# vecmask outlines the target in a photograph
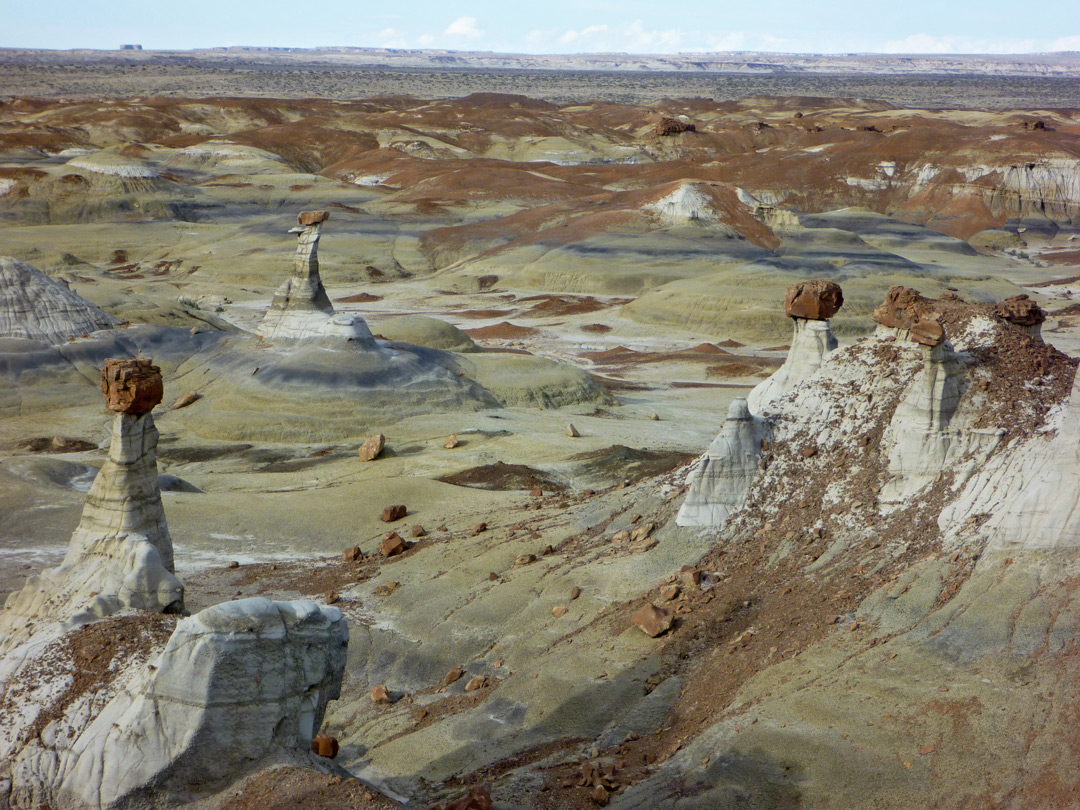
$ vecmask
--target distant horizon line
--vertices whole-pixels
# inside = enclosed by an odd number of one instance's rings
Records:
[[[843,51],[831,52],[740,50],[650,52],[620,51],[586,51],[561,53],[545,52],[480,50],[444,48],[390,48],[378,46],[326,45],[316,46],[226,45],[180,48],[176,47],[145,47],[138,43],[122,43],[114,48],[92,47],[88,46],[61,48],[29,47],[14,45],[0,45],[0,51],[32,51],[52,53],[98,52],[103,53],[175,53],[237,50],[290,52],[359,51],[393,54],[451,54],[520,57],[546,57],[557,58],[598,56],[640,57],[747,56],[824,58],[863,57],[879,58],[888,57],[914,57],[936,59],[952,59],[973,57],[1002,58],[1063,56],[1080,56],[1080,50],[1008,52],[981,52],[959,53],[884,51]]]

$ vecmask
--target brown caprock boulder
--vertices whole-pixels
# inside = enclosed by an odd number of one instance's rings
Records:
[[[907,330],[914,342],[933,347],[942,343],[946,337],[933,301],[922,296],[914,289],[897,286],[890,289],[883,302],[872,314],[873,320],[886,327]]]
[[[305,227],[322,223],[329,219],[330,215],[328,211],[303,211],[298,216],[298,224]]]
[[[101,373],[100,389],[105,398],[108,409],[115,412],[136,415],[147,414],[163,399],[163,383],[160,370],[148,359],[107,359]]]
[[[1038,304],[1026,295],[1017,295],[1003,300],[994,306],[993,310],[995,314],[1012,324],[1019,326],[1029,327],[1041,325],[1046,319],[1046,313]]]
[[[785,310],[788,317],[812,320],[826,320],[834,316],[842,306],[844,301],[841,287],[837,283],[822,279],[815,279],[789,286],[786,291]]]

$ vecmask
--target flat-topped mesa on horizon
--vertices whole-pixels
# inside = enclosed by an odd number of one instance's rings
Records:
[[[786,291],[785,313],[793,321],[793,335],[787,359],[780,369],[753,389],[747,399],[750,411],[756,414],[764,414],[772,404],[803,380],[817,372],[827,355],[838,347],[838,342],[827,321],[838,312],[845,302],[840,284],[824,279],[815,279],[789,286]]]
[[[156,459],[158,435],[151,411],[161,401],[163,388],[160,370],[147,359],[107,359],[101,375],[101,389],[108,408],[114,413],[108,457],[95,478],[63,563],[29,579],[22,590],[9,596],[4,614],[0,614],[0,650],[23,639],[24,632],[36,623],[63,622],[80,623],[128,609],[173,612],[183,611],[183,586],[174,574],[173,547],[161,500]]]
[[[266,340],[293,340],[305,338],[333,338],[359,342],[367,348],[377,348],[371,333],[363,319],[358,315],[336,312],[323,286],[319,271],[318,246],[322,224],[329,219],[329,211],[303,211],[297,217],[298,225],[289,231],[298,237],[291,275],[275,293],[270,307],[256,331],[258,335]]]

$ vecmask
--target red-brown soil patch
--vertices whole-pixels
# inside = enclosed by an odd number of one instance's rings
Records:
[[[514,310],[486,309],[472,309],[453,313],[457,315],[468,318],[484,319],[488,318],[503,317],[512,314]]]
[[[628,303],[631,299],[614,299],[607,302],[601,301],[591,296],[547,295],[538,295],[520,299],[523,302],[537,301],[529,310],[527,315],[535,317],[542,316],[566,316],[593,312]]]
[[[581,327],[583,331],[598,334],[605,334],[611,332],[612,328],[611,326],[599,323],[593,323]]]
[[[1068,265],[1080,265],[1080,249],[1066,249],[1064,250],[1055,249],[1039,252],[1038,258],[1053,264]]]
[[[239,785],[239,793],[220,806],[220,810],[334,810],[390,810],[401,805],[365,786],[359,780],[328,774],[309,768],[285,766],[270,768],[259,772]]]
[[[1023,285],[1032,288],[1044,288],[1054,286],[1074,284],[1080,280],[1080,275],[1063,278]]]
[[[372,294],[364,292],[336,299],[335,300],[336,303],[369,303],[382,300],[382,296]]]
[[[513,340],[535,337],[540,334],[539,330],[529,327],[524,327],[504,321],[497,324],[462,331],[471,338]]]
[[[620,445],[613,445],[606,448],[574,455],[570,457],[570,461],[581,462],[580,472],[591,474],[602,474],[617,478],[634,482],[664,474],[692,460],[697,455],[678,452],[641,449]]]
[[[54,437],[39,437],[19,442],[16,446],[17,450],[26,452],[51,454],[56,453],[66,453],[81,452],[96,449],[98,445],[81,439],[59,436]]]
[[[530,490],[538,487],[547,492],[565,492],[566,486],[549,475],[539,470],[523,465],[496,462],[492,464],[479,466],[438,478],[437,480],[455,485],[495,491]]]
[[[131,666],[134,659],[144,659],[164,646],[176,626],[179,616],[154,613],[140,613],[136,615],[116,617],[82,626],[50,643],[47,648],[11,681],[0,705],[0,712],[11,711],[36,688],[66,673],[71,673],[72,681],[66,690],[42,708],[34,722],[24,731],[23,742],[34,739],[50,723],[61,718],[76,701],[109,685],[125,667]],[[119,667],[114,668],[114,662],[119,662]]]

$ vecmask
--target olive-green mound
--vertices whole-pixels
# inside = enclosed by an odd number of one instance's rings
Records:
[[[444,321],[421,315],[404,315],[379,323],[375,331],[388,340],[397,341],[433,349],[460,352],[476,352],[480,349],[466,334],[456,327]]]

